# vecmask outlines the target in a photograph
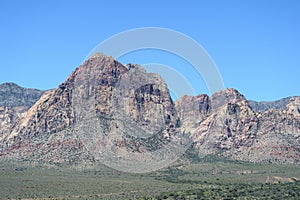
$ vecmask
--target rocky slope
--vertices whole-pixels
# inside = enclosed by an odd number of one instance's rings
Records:
[[[26,113],[28,108],[23,106],[18,107],[14,107],[2,106],[0,108],[0,137],[1,139],[3,135],[10,133],[10,132],[15,124],[23,117],[24,117]]]
[[[99,161],[121,170],[140,169],[142,165],[144,172],[147,167],[153,169],[172,161],[192,142],[200,158],[212,154],[232,159],[256,162],[289,163],[300,163],[300,97],[286,99],[268,106],[249,101],[235,89],[228,89],[215,93],[210,97],[204,94],[192,97],[184,96],[174,103],[170,97],[167,86],[159,75],[146,72],[143,67],[131,64],[123,65],[110,57],[97,53],[91,57],[80,66],[56,89],[45,92],[28,110],[21,107],[0,107],[0,158],[5,159],[23,160],[47,163],[82,163]],[[10,101],[5,101],[8,106]]]
[[[39,90],[35,89],[31,89],[23,88],[13,83],[4,83],[0,85],[0,139],[4,135],[10,132],[15,124],[23,117],[24,117],[28,109],[40,98],[44,91]]]
[[[272,109],[261,112],[254,112],[246,98],[237,91],[233,89],[226,89],[215,94],[210,97],[203,95],[196,97],[191,97],[185,96],[179,99],[176,103],[176,109],[184,112],[179,116],[183,122],[182,128],[191,132],[195,144],[195,148],[199,151],[199,155],[203,157],[210,154],[217,154],[232,159],[256,162],[289,163],[300,163],[300,108],[300,97],[290,98],[289,102],[284,109]]]

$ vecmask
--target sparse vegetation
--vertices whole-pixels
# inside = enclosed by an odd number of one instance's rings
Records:
[[[66,166],[29,166],[24,164],[4,163],[0,163],[0,199],[107,199],[283,199],[296,199],[300,197],[300,166],[292,165],[278,165],[258,164],[228,161],[220,159],[205,158],[196,163],[179,162],[175,163],[170,167],[156,172],[145,174],[132,174],[120,172],[100,165],[98,166],[82,168]]]
[[[223,185],[225,184],[215,185],[211,185],[208,187],[182,191],[171,192],[167,193],[163,193],[156,197],[150,198],[144,198],[147,199],[295,199],[300,197],[300,181],[285,183],[280,183],[272,184],[268,183],[254,184],[255,183],[247,184],[231,184]]]

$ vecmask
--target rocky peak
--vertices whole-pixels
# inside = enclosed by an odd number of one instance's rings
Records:
[[[244,96],[240,94],[237,90],[229,88],[218,92],[209,97],[204,94],[193,97],[185,96],[176,101],[176,105],[182,124],[182,129],[190,132],[201,157],[210,154],[217,154],[226,152],[239,147],[252,145],[251,144],[256,135],[258,119],[256,118],[255,114],[249,106],[247,101]]]
[[[294,98],[290,98],[289,102],[286,107],[288,113],[291,114],[295,115],[296,116],[300,116],[300,97],[292,97]]]
[[[185,95],[180,98],[175,102],[175,106],[182,124],[182,127],[184,127],[184,132],[189,132],[191,127],[195,126],[195,124],[198,124],[205,119],[210,112],[211,110],[211,102],[209,96],[205,94],[199,94],[201,95],[193,96],[189,96]]]
[[[300,151],[299,147],[300,135],[300,97],[295,97],[276,101],[280,104],[275,103],[260,105],[258,113],[254,111],[244,96],[234,89],[228,89],[218,92],[209,97],[202,95],[195,97],[185,96],[176,101],[176,105],[182,124],[182,129],[190,132],[201,157],[211,154],[215,154],[224,156],[228,158],[256,162],[298,163],[300,162]],[[206,115],[200,114],[203,109],[199,109],[197,105],[209,105],[208,113]],[[262,107],[264,111],[261,111]]]
[[[131,64],[124,66],[110,57],[98,53],[92,56],[74,71],[57,89],[46,92],[30,109],[24,117],[16,124],[11,132],[4,135],[4,139],[2,139],[2,152],[10,152],[14,150],[22,155],[22,157],[27,158],[35,151],[35,156],[40,159],[61,160],[66,160],[75,155],[89,155],[97,160],[96,154],[105,150],[104,147],[117,150],[108,152],[116,154],[120,151],[140,151],[140,149],[150,149],[152,145],[145,142],[143,137],[147,138],[151,134],[158,134],[160,138],[169,138],[172,134],[176,132],[176,124],[178,120],[177,114],[169,93],[167,86],[163,79],[157,74],[147,73],[143,67]],[[69,152],[64,148],[71,148],[70,145],[80,145],[78,146],[73,146],[74,152]],[[55,147],[57,153],[54,157],[53,152],[49,152],[49,148]],[[73,143],[67,143],[70,139]],[[142,141],[137,138],[142,137]],[[86,127],[87,123],[91,126]],[[156,140],[152,138],[152,142]],[[77,159],[85,159],[81,157]],[[93,149],[98,151],[93,152]]]
[[[235,89],[231,88],[227,88],[227,89],[215,93],[211,96],[211,100],[212,108],[215,109],[216,109],[225,105],[228,103],[236,103],[240,101],[246,100],[246,98]]]
[[[219,109],[226,107],[226,112],[231,113],[235,113],[240,111],[240,105],[245,105],[248,108],[248,104],[244,96],[234,89],[229,88],[215,93],[210,97],[205,94],[201,94],[197,96],[188,96],[186,95],[178,99],[175,104],[177,110],[180,118],[182,121],[187,123],[184,127],[191,127],[192,124],[198,124],[206,118],[213,113],[218,112]]]
[[[191,96],[185,95],[180,98],[176,101],[176,105],[181,108],[179,110],[183,113],[191,111],[198,111],[199,113],[206,114],[209,112],[210,108],[210,103],[209,96],[205,94],[201,94],[196,96]]]
[[[68,84],[69,82],[74,83],[75,81],[79,84],[90,82],[98,83],[100,85],[113,85],[116,81],[116,80],[119,76],[127,71],[127,68],[109,56],[105,56],[104,54],[99,53],[95,53],[79,67],[72,73],[66,81],[65,84]]]
[[[31,108],[26,117],[21,120],[18,125],[13,131],[13,135],[20,134],[29,135],[34,133],[35,136],[55,133],[60,131],[71,125],[75,122],[76,115],[81,116],[80,112],[90,106],[87,100],[90,98],[96,98],[96,93],[98,93],[97,98],[97,103],[103,107],[105,107],[108,103],[105,99],[101,98],[105,91],[110,90],[112,86],[116,84],[120,75],[126,72],[128,70],[123,66],[112,58],[99,53],[96,53],[87,60],[70,75],[64,83],[60,84],[57,89],[50,91],[43,95],[39,101]]]

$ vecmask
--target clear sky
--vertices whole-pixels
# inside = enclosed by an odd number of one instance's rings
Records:
[[[74,70],[99,43],[113,35],[126,30],[143,27],[162,27],[176,30],[190,36],[206,49],[218,67],[226,87],[232,87],[237,89],[249,99],[260,100],[273,100],[292,95],[300,95],[300,1],[259,0],[237,1],[228,0],[192,1],[157,0],[147,1],[122,0],[98,1],[64,1],[0,0],[0,83],[7,82],[14,82],[24,87],[48,89],[57,87]],[[149,52],[145,51],[130,55],[122,60],[137,63],[161,62],[165,60],[168,65],[176,63],[176,59],[172,60],[171,56],[163,53],[158,56],[158,52]],[[193,83],[197,93],[206,93],[207,89],[203,83]]]

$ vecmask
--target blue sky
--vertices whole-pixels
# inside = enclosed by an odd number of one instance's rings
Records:
[[[300,95],[300,2],[296,0],[278,1],[279,0],[265,1],[252,0],[246,1],[203,1],[199,0],[191,1],[135,1],[131,0],[125,1],[30,1],[0,0],[0,65],[1,69],[0,82],[14,82],[25,87],[44,89],[54,88],[66,79],[70,73],[74,70],[99,43],[113,35],[126,30],[144,27],[162,27],[172,29],[190,36],[206,49],[218,67],[226,87],[232,87],[237,89],[249,99],[260,100],[273,100],[292,95]],[[176,65],[178,71],[184,62],[165,53],[145,51],[123,57],[120,61],[136,63],[162,63],[168,65]],[[207,89],[200,79],[199,83],[191,82],[197,93],[207,93]]]

